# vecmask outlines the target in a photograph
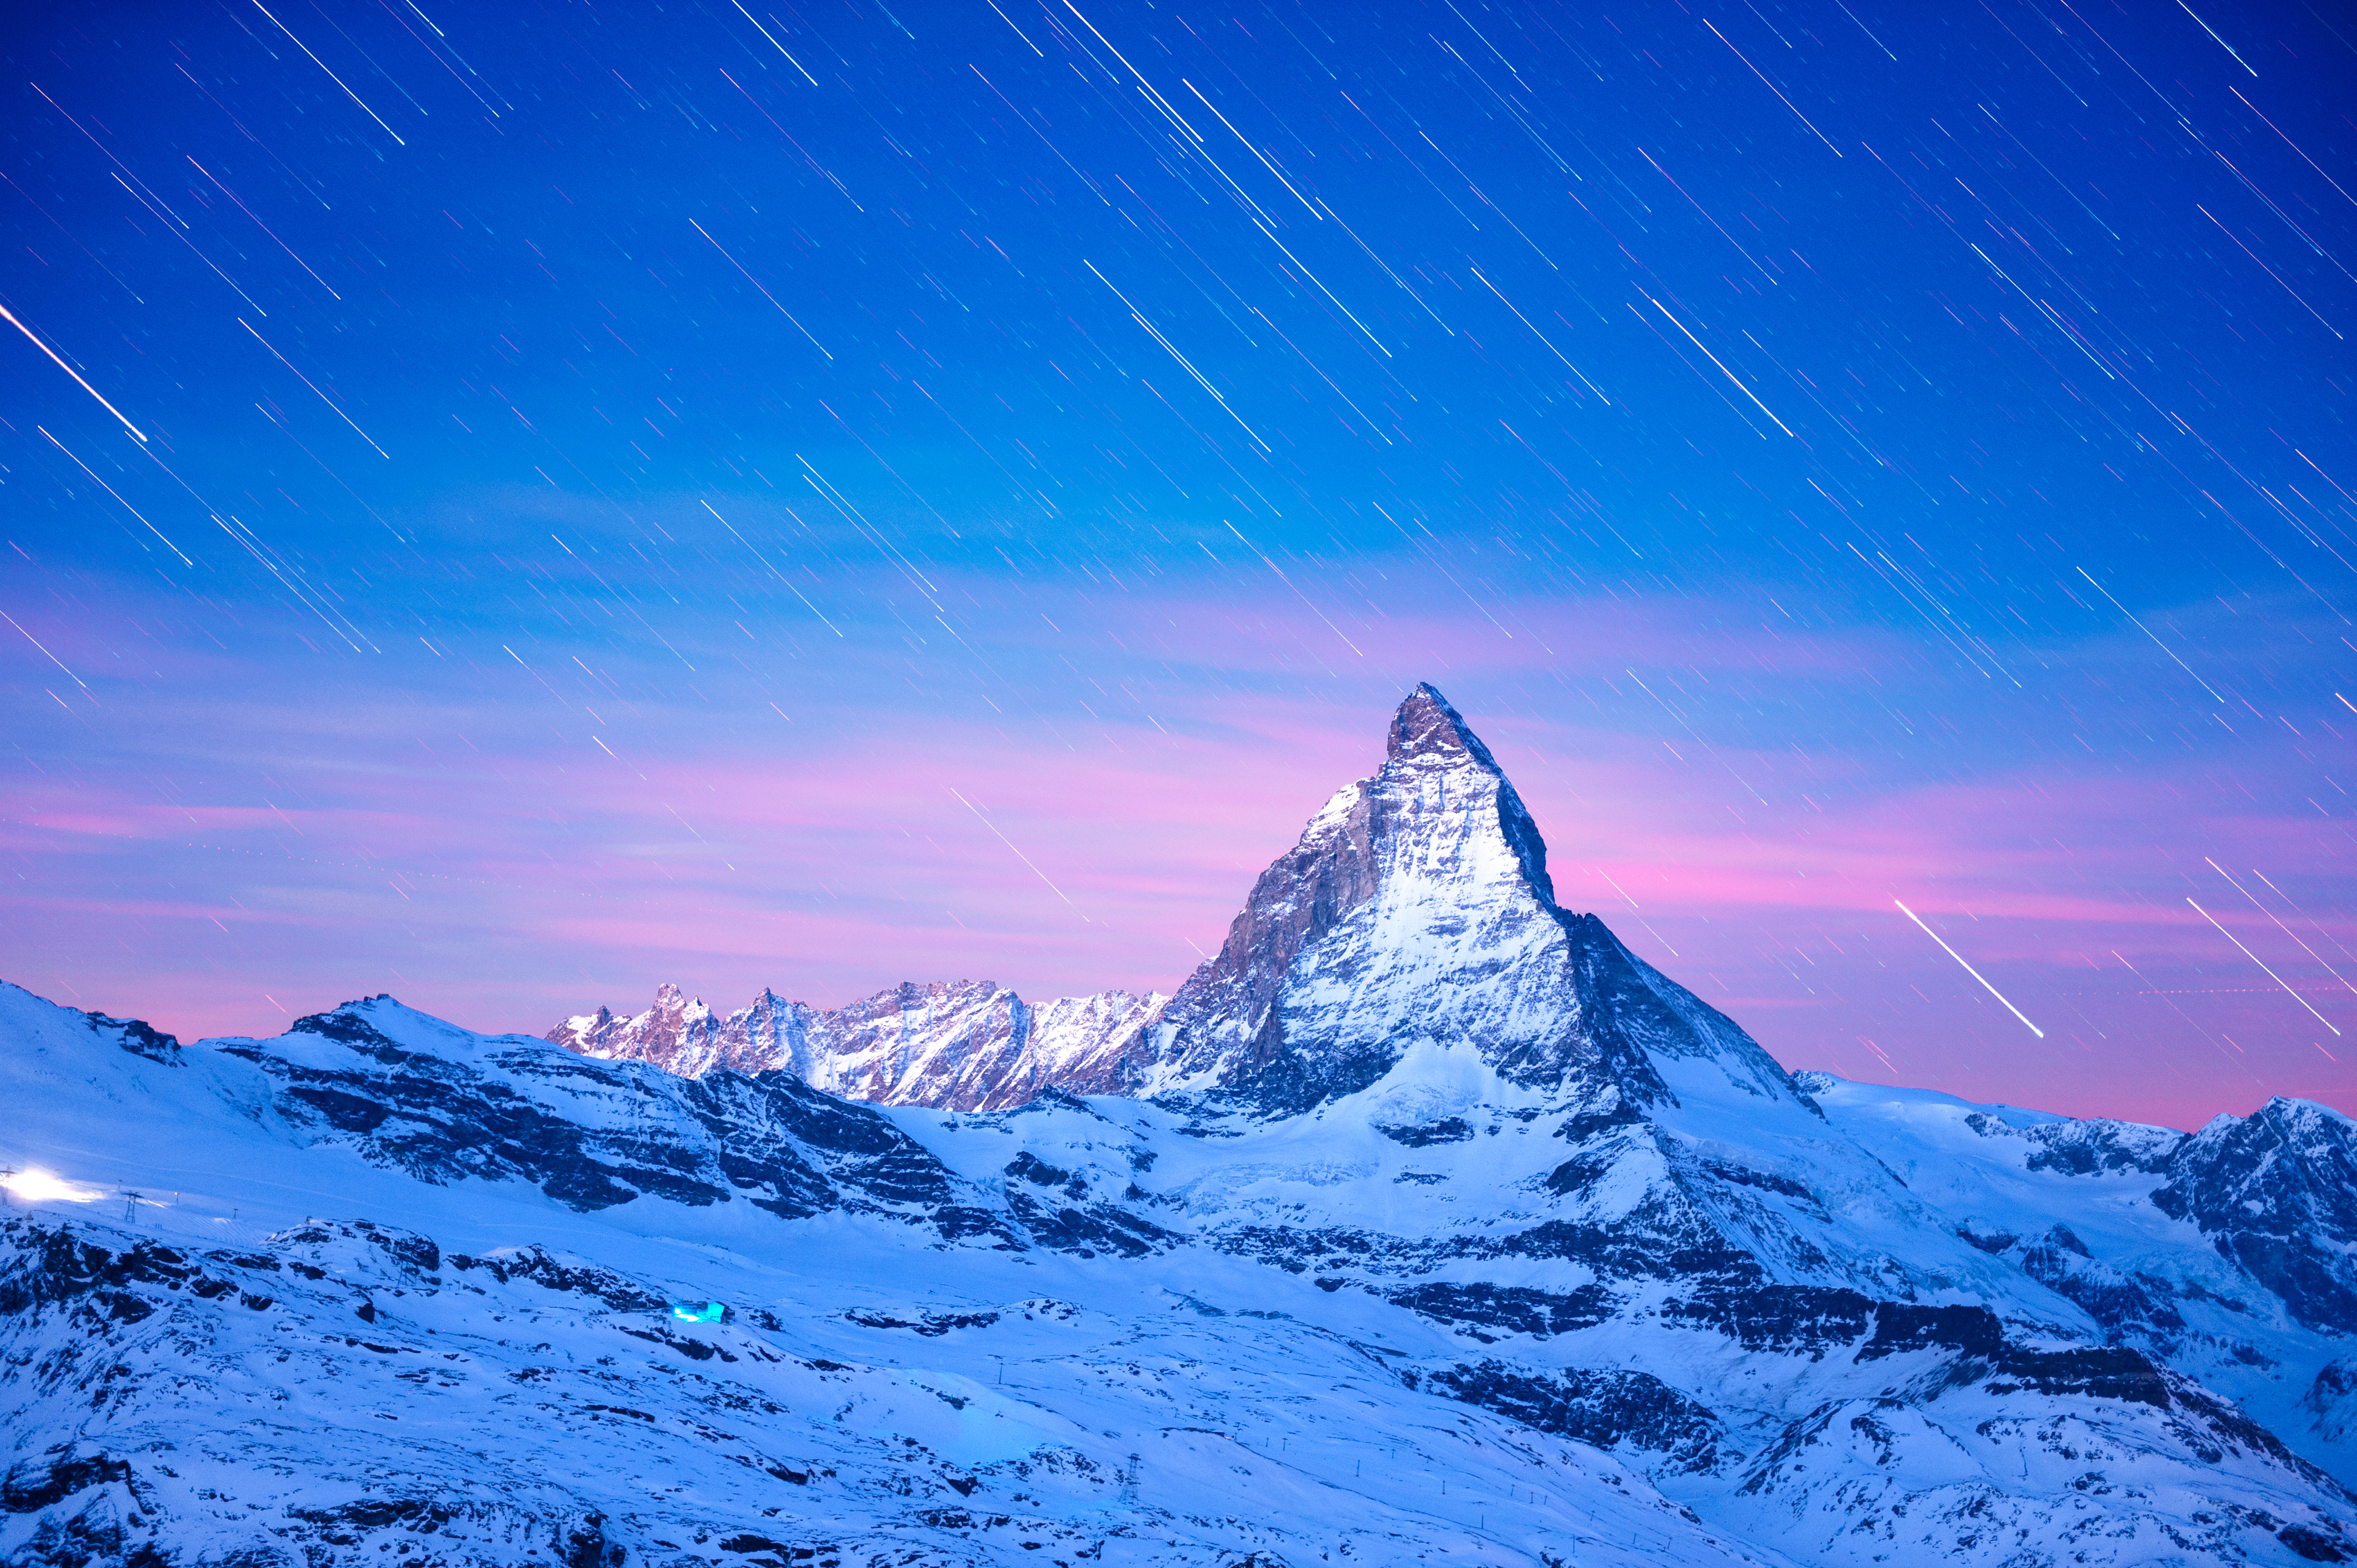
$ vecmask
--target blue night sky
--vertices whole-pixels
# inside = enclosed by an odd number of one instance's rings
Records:
[[[187,1033],[275,1032],[287,1016],[380,990],[478,1028],[531,1029],[673,980],[729,1008],[763,987],[833,1004],[903,979],[996,978],[1033,995],[1175,985],[1329,789],[1375,766],[1387,712],[1414,681],[1436,682],[1495,746],[1550,838],[1558,888],[1799,1068],[2187,1124],[2281,1091],[2357,1109],[2357,467],[2344,330],[2357,330],[2357,27],[2340,8],[2115,0],[1592,5],[856,0],[442,5],[355,0],[215,0],[186,8],[65,5],[22,16],[6,42],[0,202],[0,973],[41,993]],[[2043,1033],[2035,1036],[1896,907],[1902,900]]]

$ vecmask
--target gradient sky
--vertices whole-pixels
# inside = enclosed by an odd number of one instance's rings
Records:
[[[212,0],[193,6],[43,6],[1,41],[0,332],[1,974],[46,995],[195,1035],[251,1031],[379,990],[476,1028],[524,1030],[674,981],[727,1008],[762,988],[832,1004],[905,979],[994,978],[1031,995],[1175,985],[1329,790],[1377,765],[1388,710],[1417,679],[1438,683],[1496,749],[1550,839],[1557,887],[1798,1068],[2187,1126],[2283,1092],[2357,1110],[2356,464],[2345,331],[2357,331],[2357,29],[2341,7],[2095,0],[1347,4],[977,0],[440,5],[420,0]],[[2043,1033],[2039,1036],[1896,908],[1902,900]]]

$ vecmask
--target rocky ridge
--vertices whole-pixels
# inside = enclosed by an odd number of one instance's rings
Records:
[[[687,1079],[723,1069],[742,1073],[786,1070],[821,1090],[873,1103],[925,1105],[963,1111],[1008,1109],[1055,1085],[1086,1093],[1118,1091],[1118,1062],[1138,1031],[1157,1015],[1167,997],[1115,991],[1036,1005],[989,981],[903,984],[829,1011],[764,992],[749,1006],[722,1016],[672,984],[662,985],[648,1011],[624,1017],[606,1009],[566,1019],[544,1037],[581,1055],[608,1059],[644,1061]]]

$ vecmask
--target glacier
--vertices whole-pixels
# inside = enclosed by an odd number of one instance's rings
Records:
[[[634,1018],[598,1009],[538,1036],[479,1035],[376,996],[297,1021],[280,1037],[190,1043],[0,984],[0,1163],[25,1173],[0,1219],[0,1563],[756,1564],[1412,1563],[2104,1564],[2337,1562],[2357,1558],[2357,1138],[2339,1112],[2285,1100],[2186,1133],[1788,1072],[1741,1029],[1555,897],[1540,832],[1493,756],[1436,689],[1421,686],[1394,714],[1379,770],[1337,792],[1252,888],[1221,950],[1169,993],[1027,1001],[988,982],[905,985],[830,1012],[765,994],[726,1018],[670,987]],[[726,1303],[719,1322],[684,1321],[672,1302]]]

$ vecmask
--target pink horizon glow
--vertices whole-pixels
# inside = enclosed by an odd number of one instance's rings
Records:
[[[1112,988],[1168,991],[1219,942],[1252,881],[1334,789],[1379,767],[1388,712],[1415,675],[1436,681],[1491,745],[1540,822],[1561,902],[1599,914],[1641,955],[1731,1015],[1785,1062],[1988,1099],[2189,1124],[2283,1091],[2357,1108],[2338,1045],[2183,902],[2189,892],[2330,1015],[2330,981],[2201,861],[2308,885],[2348,864],[2339,824],[2264,812],[2188,763],[2098,773],[2037,759],[1962,783],[1891,776],[1857,746],[1703,746],[1658,703],[1735,683],[1879,689],[1922,652],[1878,629],[1790,635],[1743,605],[1510,605],[1511,639],[1474,617],[1389,616],[1370,650],[1414,676],[1359,675],[1288,696],[1274,675],[1329,635],[1271,601],[1214,603],[1179,592],[1128,607],[1251,692],[1172,691],[1120,725],[1064,724],[1054,740],[1012,744],[1004,726],[930,714],[915,725],[798,694],[792,719],[759,707],[717,725],[596,728],[523,683],[413,712],[354,707],[231,784],[156,785],[131,768],[14,779],[0,843],[42,875],[5,895],[17,930],[5,976],[70,1004],[141,1017],[184,1037],[276,1032],[289,1018],[379,990],[477,1030],[534,1033],[603,1004],[635,1012],[667,981],[729,1011],[764,989],[832,1006],[905,980],[994,979],[1038,1000]],[[1901,897],[2049,1032],[2038,1042],[1897,912]],[[231,698],[157,724],[266,737],[267,719]],[[2293,927],[2335,965],[2357,927],[2318,908],[2327,932]],[[1648,703],[1622,670],[1707,650],[1716,662],[1654,668]],[[1056,606],[1060,636],[1095,635],[1085,607]],[[70,658],[94,654],[70,625],[59,643]],[[1564,684],[1550,658],[1589,669]]]

